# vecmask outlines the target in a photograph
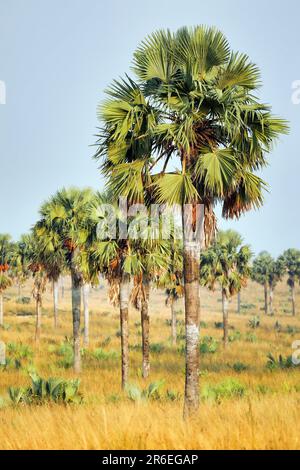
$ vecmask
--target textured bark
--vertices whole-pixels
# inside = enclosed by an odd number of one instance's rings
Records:
[[[273,315],[274,312],[273,307],[273,301],[274,293],[273,288],[274,287],[270,286],[269,299],[269,310],[271,315]]]
[[[3,304],[3,295],[1,291],[0,296],[0,326],[3,326],[4,322]]]
[[[35,335],[35,339],[36,343],[38,343],[40,339],[41,330],[42,320],[41,308],[41,304],[40,300],[36,300],[36,324]]]
[[[58,324],[58,292],[59,288],[58,284],[58,280],[53,280],[53,300],[54,318],[54,327],[57,328]]]
[[[81,306],[81,297],[82,277],[81,273],[77,271],[74,261],[74,254],[71,263],[71,273],[72,295],[72,307],[73,329],[73,338],[74,360],[74,369],[75,373],[81,373],[81,364],[80,341],[80,328]]]
[[[89,345],[89,299],[90,285],[86,283],[85,283],[82,290],[83,298],[84,319],[84,345],[87,346]]]
[[[177,341],[177,321],[176,314],[175,303],[174,299],[171,299],[171,320],[172,338],[172,344],[175,345],[176,345]]]
[[[128,383],[129,365],[129,337],[128,316],[129,294],[129,276],[125,273],[123,273],[120,283],[120,317],[121,339],[121,367],[122,381],[121,379],[122,389],[124,389]]]
[[[223,322],[223,343],[225,348],[227,347],[228,343],[228,301],[226,293],[226,292],[223,288],[222,293],[222,302]]]
[[[264,293],[265,309],[264,307],[265,311],[265,314],[268,315],[268,287],[267,282],[264,286]]]
[[[141,316],[142,338],[142,374],[143,378],[147,378],[150,373],[150,343],[149,338],[150,328],[149,305],[149,300],[150,286],[148,278],[143,278],[143,285],[144,289],[145,297],[142,301],[141,306]]]
[[[241,291],[239,291],[237,295],[237,313],[240,314],[241,312]]]
[[[292,315],[295,316],[296,316],[296,303],[295,292],[295,288],[294,283],[291,287],[291,292],[292,308]]]
[[[184,417],[193,416],[199,407],[199,328],[200,292],[199,281],[200,259],[200,241],[191,241],[186,237],[185,228],[185,221],[183,217],[184,241],[183,251],[184,265],[184,280],[185,302],[186,347],[185,362],[186,360],[185,383]]]

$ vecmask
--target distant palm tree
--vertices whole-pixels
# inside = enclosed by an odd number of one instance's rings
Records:
[[[280,261],[284,264],[286,273],[287,273],[288,277],[287,283],[291,290],[292,314],[294,317],[296,314],[296,303],[295,286],[296,282],[300,283],[300,251],[296,249],[287,249],[280,258]]]
[[[64,248],[61,243],[60,234],[49,225],[49,220],[42,219],[34,226],[34,231],[35,235],[38,240],[40,248],[39,259],[40,263],[43,265],[47,275],[47,277],[52,284],[53,296],[54,328],[58,327],[58,307],[59,279],[66,265]]]
[[[269,287],[269,310],[271,315],[275,314],[274,313],[273,305],[274,293],[275,288],[279,281],[281,281],[285,273],[285,264],[284,260],[280,257],[277,259],[273,259],[271,266],[270,264],[269,273],[269,281],[268,279]]]
[[[265,154],[269,152],[276,137],[287,131],[286,123],[272,115],[268,106],[259,102],[254,94],[259,84],[259,69],[243,54],[231,52],[228,42],[221,32],[213,28],[198,26],[192,29],[182,28],[174,33],[167,31],[159,31],[146,38],[135,52],[133,68],[138,78],[138,84],[128,77],[121,81],[115,81],[108,91],[108,98],[100,108],[100,118],[105,124],[99,135],[97,158],[104,157],[103,168],[109,178],[115,197],[122,195],[134,202],[145,201],[181,205],[183,214],[187,204],[193,213],[183,219],[183,243],[186,331],[186,350],[185,415],[192,414],[197,410],[199,403],[199,267],[201,240],[193,238],[188,230],[196,225],[197,204],[204,205],[203,244],[209,244],[215,230],[216,222],[213,210],[214,204],[218,201],[223,202],[223,216],[228,217],[238,217],[244,212],[262,204],[264,183],[254,172],[266,164]],[[179,169],[174,170],[174,159],[177,159]]]
[[[245,286],[250,273],[250,261],[252,254],[249,245],[237,246],[236,239],[230,239],[230,236],[222,233],[217,241],[207,250],[201,254],[201,260],[200,277],[202,285],[206,286],[211,290],[215,290],[215,285],[219,284],[221,288],[222,298],[223,326],[223,339],[225,348],[228,343],[228,301],[230,297],[240,291],[241,287]]]
[[[91,208],[94,203],[95,196],[92,190],[88,189],[80,190],[76,188],[61,189],[43,205],[40,210],[41,217],[37,226],[46,227],[50,233],[55,232],[58,237],[58,241],[60,248],[64,251],[65,262],[71,274],[72,286],[72,305],[73,327],[74,357],[74,369],[78,374],[81,370],[80,339],[81,295],[81,289],[84,282],[83,270],[86,259],[84,255],[87,241],[90,235],[89,228],[89,216]]]
[[[270,275],[272,271],[274,261],[271,255],[267,251],[263,251],[254,259],[252,268],[251,272],[251,276],[254,281],[260,284],[264,287],[264,309],[266,316],[269,312],[269,285]]]

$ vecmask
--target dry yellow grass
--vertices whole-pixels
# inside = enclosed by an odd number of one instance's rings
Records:
[[[300,320],[289,315],[289,296],[285,284],[280,285],[276,292],[275,317],[265,318],[261,310],[263,295],[260,287],[252,284],[243,293],[243,303],[255,305],[240,316],[235,313],[235,301],[231,303],[230,322],[242,335],[241,339],[230,343],[228,350],[224,351],[221,344],[215,354],[204,354],[201,358],[201,390],[207,386],[221,383],[228,378],[236,379],[246,387],[245,396],[225,399],[220,402],[202,400],[198,415],[188,422],[182,420],[182,399],[172,402],[165,399],[133,403],[120,392],[119,358],[99,361],[85,360],[81,378],[81,390],[85,398],[84,404],[67,406],[52,404],[37,406],[0,407],[0,449],[300,449],[300,369],[268,371],[265,367],[269,351],[275,356],[292,354],[291,343],[300,338],[300,334],[291,334],[285,331],[288,325],[300,328]],[[58,363],[57,349],[66,336],[71,336],[70,290],[66,290],[65,299],[61,300],[60,327],[54,332],[51,308],[51,295],[50,290],[45,297],[42,337],[39,349],[33,344],[35,316],[23,316],[19,314],[34,311],[34,305],[25,306],[14,303],[15,290],[11,289],[7,294],[5,322],[11,326],[8,330],[0,330],[0,339],[6,343],[21,342],[30,346],[34,352],[33,363],[41,376],[73,377],[72,369],[63,369]],[[151,377],[145,384],[140,376],[141,354],[137,349],[130,352],[131,368],[130,381],[144,387],[152,381],[165,379],[165,388],[183,394],[184,374],[184,357],[169,343],[170,327],[165,323],[171,313],[164,305],[164,296],[162,292],[153,292],[151,306],[151,343],[163,343],[164,351],[151,354]],[[92,291],[91,306],[91,350],[96,349],[109,335],[112,341],[102,348],[107,351],[119,351],[119,338],[115,335],[119,328],[118,313],[107,302],[105,289]],[[202,320],[207,324],[200,334],[212,336],[221,341],[222,331],[215,328],[215,321],[221,321],[219,295],[202,290]],[[7,387],[28,385],[30,381],[24,369],[0,371],[0,396],[7,396]],[[139,344],[141,340],[138,324],[139,316],[132,308],[130,320],[130,345]],[[255,331],[248,329],[248,320],[255,314],[261,315],[261,326]],[[232,367],[235,362],[241,362],[248,366],[247,371],[235,372]],[[255,333],[257,341],[252,343],[245,340],[247,332]],[[277,319],[284,331],[278,332],[273,328]],[[22,295],[30,295],[29,283]],[[178,319],[183,321],[183,315],[179,314]]]

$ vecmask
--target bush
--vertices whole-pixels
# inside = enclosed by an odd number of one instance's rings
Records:
[[[149,345],[150,352],[155,353],[159,353],[163,352],[165,348],[163,344],[161,343],[153,343]]]
[[[253,317],[248,322],[248,326],[253,329],[255,329],[259,327],[260,325],[260,318],[259,316],[255,316]]]
[[[72,344],[70,343],[68,339],[65,339],[67,340],[63,343],[61,345],[57,351],[57,355],[63,358],[57,363],[59,367],[65,368],[67,369],[72,367],[74,362],[74,353]]]
[[[30,304],[31,300],[31,298],[29,297],[19,297],[21,298],[17,298],[16,301],[17,304],[27,305]]]
[[[149,384],[149,385],[146,389],[142,390],[141,388],[136,385],[132,384],[128,384],[125,389],[127,394],[127,396],[130,400],[135,402],[143,400],[149,400],[147,399],[157,400],[161,398],[162,398],[161,389],[163,388],[164,384],[164,380],[160,380],[160,381],[153,382]]]
[[[28,364],[31,360],[33,356],[33,352],[28,345],[21,343],[16,343],[12,342],[8,344],[6,350],[6,357],[5,364],[0,367],[5,370],[8,369],[20,369],[24,366]]]
[[[292,356],[289,356],[285,358],[280,354],[277,360],[270,352],[267,356],[268,360],[266,366],[269,370],[284,369],[289,369],[295,367],[293,363]]]
[[[204,354],[208,353],[212,353],[212,354],[216,352],[218,348],[218,343],[213,337],[209,336],[205,336],[200,340],[200,344],[199,347],[200,353]]]
[[[246,392],[246,387],[238,381],[234,379],[228,379],[217,385],[206,385],[202,392],[202,398],[208,400],[220,402],[225,399],[236,398],[240,398],[244,396]]]
[[[106,361],[104,360],[114,359],[118,358],[118,353],[115,351],[106,351],[101,348],[97,348],[92,354],[92,357],[96,359],[97,360],[101,360]]]
[[[245,337],[246,342],[254,343],[257,342],[258,338],[257,337],[254,333],[250,332],[248,332]]]
[[[32,386],[27,388],[9,387],[8,392],[11,402],[16,405],[21,403],[28,404],[41,404],[48,401],[67,403],[82,403],[82,397],[78,390],[80,383],[79,379],[73,380],[65,380],[57,378],[50,378],[46,381],[34,373],[28,375],[30,375],[32,382]]]
[[[249,367],[243,363],[238,361],[239,362],[234,363],[232,367],[235,372],[239,373],[244,371],[248,369]]]
[[[241,334],[239,331],[235,331],[235,332],[230,335],[229,334],[228,341],[231,342],[237,341],[241,340],[242,335]]]

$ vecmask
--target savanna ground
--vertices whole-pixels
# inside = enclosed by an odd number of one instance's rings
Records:
[[[21,343],[30,347],[32,355],[21,359],[21,368],[12,367],[0,370],[0,396],[4,397],[0,410],[0,449],[246,449],[300,449],[300,367],[267,369],[268,352],[276,358],[281,354],[286,357],[292,354],[292,342],[300,338],[300,318],[292,318],[290,313],[289,292],[283,282],[276,290],[274,317],[265,317],[263,310],[263,292],[261,287],[251,283],[242,293],[242,314],[236,314],[236,298],[230,304],[231,341],[226,352],[222,346],[222,331],[214,323],[222,321],[220,295],[203,289],[201,303],[202,337],[211,336],[219,343],[211,342],[202,349],[214,351],[201,353],[201,405],[198,415],[188,422],[182,420],[184,374],[183,335],[184,331],[182,305],[178,303],[178,345],[172,347],[170,338],[171,328],[168,324],[170,310],[165,305],[165,293],[158,291],[151,293],[151,378],[145,382],[141,377],[141,363],[139,313],[132,308],[130,314],[130,357],[131,365],[130,382],[144,390],[151,382],[165,380],[159,399],[133,401],[120,391],[119,316],[107,301],[105,288],[92,290],[91,296],[90,353],[84,355],[80,389],[84,397],[84,403],[77,405],[50,404],[13,406],[6,400],[8,387],[30,385],[27,368],[33,366],[44,379],[52,376],[70,378],[74,377],[70,363],[69,347],[64,344],[66,337],[70,338],[72,333],[69,285],[66,289],[64,299],[60,299],[60,327],[55,331],[53,327],[51,292],[49,288],[44,301],[42,335],[40,346],[36,347],[34,341],[35,320],[33,300],[27,305],[16,303],[17,289],[9,289],[5,295],[5,328],[0,331],[0,339],[6,343]],[[253,330],[248,323],[254,315],[260,315],[261,325]],[[23,289],[22,296],[30,296],[30,283]]]

